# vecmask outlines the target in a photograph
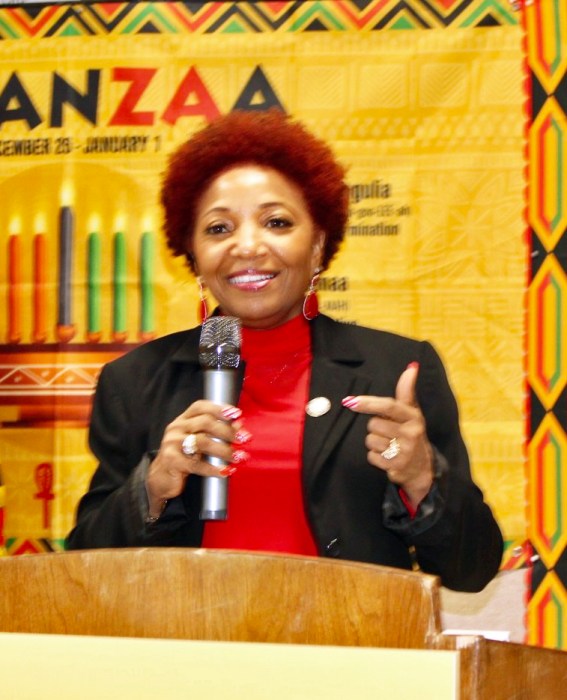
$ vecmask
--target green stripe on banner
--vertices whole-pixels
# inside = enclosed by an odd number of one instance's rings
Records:
[[[5,38],[16,39],[21,38],[3,18],[0,13],[0,31],[8,36],[2,37]]]
[[[555,350],[555,370],[551,377],[550,376],[549,384],[552,390],[554,389],[561,377],[561,364],[562,352],[561,341],[562,319],[562,309],[561,288],[557,279],[551,275],[550,280],[551,286],[555,292],[554,298],[555,302],[555,330],[554,334],[556,339]]]
[[[550,437],[550,442],[553,446],[555,451],[555,493],[556,527],[553,535],[550,540],[552,547],[556,546],[563,532],[562,510],[561,506],[562,498],[562,481],[561,477],[562,469],[562,457],[560,445],[555,435],[551,434]]]
[[[556,159],[557,157],[556,173],[557,183],[556,194],[557,192],[556,204],[556,212],[551,222],[552,231],[555,232],[560,221],[561,221],[563,214],[562,188],[563,178],[562,168],[564,159],[564,144],[563,133],[560,125],[555,118],[552,118],[552,127],[556,133],[557,151]]]
[[[290,27],[290,31],[301,31],[302,28],[318,15],[324,17],[330,24],[334,30],[342,30],[346,29],[346,25],[339,21],[338,17],[334,16],[324,4],[316,1],[305,14],[295,20]]]
[[[512,25],[518,25],[520,20],[519,14],[508,10],[506,6],[511,7],[510,3],[504,4],[496,0],[485,0],[475,12],[471,13],[470,17],[463,22],[462,27],[473,27],[478,25],[480,21],[484,19],[487,14],[492,10],[496,11],[500,19],[505,19],[506,23]]]
[[[156,18],[169,32],[174,34],[179,33],[177,29],[167,18],[165,12],[155,10],[157,9],[152,5],[150,5],[139,14],[135,16],[131,22],[125,26],[124,31],[125,34],[135,33],[136,29],[139,28],[140,24],[149,18]]]
[[[556,72],[561,63],[561,51],[562,47],[560,27],[561,27],[561,21],[559,9],[559,1],[557,0],[553,4],[553,11],[554,17],[553,21],[554,29],[556,54],[551,66],[552,74]]]

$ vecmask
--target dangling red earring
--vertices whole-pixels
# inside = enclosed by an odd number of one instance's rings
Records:
[[[312,276],[309,287],[305,296],[303,304],[303,314],[307,321],[312,320],[318,316],[319,312],[317,293],[317,287],[321,269],[317,268]]]
[[[209,311],[207,301],[205,289],[201,276],[197,276],[197,280],[199,291],[199,296],[198,317],[202,325],[207,319],[209,315]]]

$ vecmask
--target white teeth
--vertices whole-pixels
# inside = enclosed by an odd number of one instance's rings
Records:
[[[247,274],[230,278],[230,283],[235,285],[248,284],[252,284],[260,282],[271,279],[275,276],[272,274]]]

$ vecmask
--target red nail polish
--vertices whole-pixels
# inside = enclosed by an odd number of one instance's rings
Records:
[[[237,470],[235,467],[227,466],[220,470],[219,473],[222,476],[229,477],[227,476],[232,476]]]
[[[240,418],[243,412],[239,409],[234,407],[227,407],[222,410],[222,416],[226,419],[231,421]]]
[[[354,396],[348,396],[344,398],[343,398],[341,404],[342,402],[342,405],[348,408],[354,408],[358,403],[358,398]]]
[[[250,455],[246,451],[242,450],[236,450],[233,454],[232,459],[232,463],[237,464],[245,461],[249,459]]]
[[[419,369],[420,364],[416,361],[413,361],[408,364],[406,369],[415,368]]]
[[[252,434],[243,428],[238,431],[234,437],[234,442],[238,445],[242,445],[252,439]]]

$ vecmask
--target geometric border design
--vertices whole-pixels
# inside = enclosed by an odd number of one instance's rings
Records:
[[[8,555],[19,555],[40,553],[51,552],[64,551],[64,540],[23,538],[8,538],[6,541],[6,548]]]
[[[554,640],[554,646],[560,649],[565,649],[566,640],[565,636],[567,628],[567,595],[564,584],[554,572],[550,571],[545,577],[531,599],[528,609],[528,643],[540,646],[550,646],[549,641]]]
[[[528,452],[528,463],[530,472],[528,480],[528,502],[530,511],[529,520],[531,527],[532,541],[547,569],[553,569],[567,545],[567,492],[564,481],[565,477],[564,466],[567,462],[567,435],[553,414],[548,413],[539,426],[529,445]]]
[[[0,39],[11,40],[35,37],[81,37],[114,34],[180,34],[298,32],[317,31],[360,31],[399,30],[453,27],[468,27],[518,25],[519,19],[510,0],[356,0],[324,0],[317,2],[153,2],[81,3],[61,6],[35,3],[30,6],[0,8]]]
[[[551,96],[545,102],[530,128],[530,171],[533,182],[530,200],[530,222],[548,252],[555,248],[567,225],[567,178],[564,174],[565,160],[565,150],[567,146],[567,119],[557,100]],[[551,179],[558,187],[552,190],[544,185]]]
[[[548,410],[554,406],[567,385],[567,325],[565,321],[565,305],[567,301],[567,276],[553,253],[549,253],[545,257],[541,266],[531,281],[527,295],[528,307],[528,380],[544,407]],[[546,177],[550,177],[549,170]]]
[[[526,2],[526,21],[527,35],[532,38],[528,45],[528,59],[531,68],[547,94],[552,95],[556,90],[562,78],[567,71],[567,53],[564,49],[567,45],[567,4],[553,0],[534,0],[530,3]]]
[[[527,609],[528,641],[541,646],[566,649],[567,593],[567,493],[563,482],[567,460],[567,349],[566,345],[567,263],[567,179],[565,175],[567,163],[567,4],[563,0],[532,0],[524,3],[522,18],[526,32],[527,90],[529,99],[528,206],[527,216],[532,265],[528,281],[527,306],[527,395],[531,397],[528,407],[527,485],[528,501],[528,536],[535,552],[535,561],[531,575],[532,587]]]
[[[0,365],[0,396],[5,397],[50,396],[91,396],[94,390],[100,370],[100,365],[91,363],[82,365],[60,365],[41,364],[33,365],[27,364],[19,366],[15,365]]]

